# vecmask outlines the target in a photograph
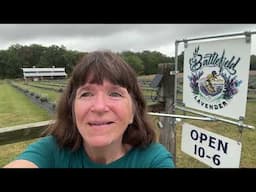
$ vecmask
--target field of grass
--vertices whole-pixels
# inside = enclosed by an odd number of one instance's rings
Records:
[[[35,104],[30,101],[23,93],[19,92],[14,88],[2,80],[0,83],[0,128],[3,127],[12,126],[21,124],[37,122],[42,121],[49,120],[50,118],[49,114],[43,109],[39,107]]]
[[[8,163],[16,158],[27,146],[33,142],[34,142],[38,139],[32,139],[30,140],[24,141],[10,144],[2,145],[0,145],[0,167],[2,167]]]
[[[25,89],[27,89],[31,92],[33,92],[40,95],[45,96],[49,99],[49,101],[53,102],[57,102],[60,94],[59,92],[51,91],[52,90],[47,90],[35,87],[30,86],[25,84],[22,82],[17,82],[19,83],[15,83],[19,86]]]

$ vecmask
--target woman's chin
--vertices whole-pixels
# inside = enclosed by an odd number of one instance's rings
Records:
[[[91,140],[87,141],[87,144],[91,147],[104,147],[108,146],[111,142],[112,141],[104,139],[100,138],[102,139],[96,138],[98,139],[89,139]]]

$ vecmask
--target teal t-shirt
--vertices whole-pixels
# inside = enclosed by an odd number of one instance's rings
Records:
[[[59,148],[58,144],[53,136],[48,136],[40,139],[34,143],[28,146],[28,148],[21,154],[16,158],[30,161],[37,165],[40,168],[171,168],[175,167],[171,153],[162,145],[159,143],[151,143],[148,147],[144,148],[138,148],[134,147],[124,155],[124,156],[117,160],[108,164],[102,164],[91,161],[84,150],[85,149],[81,146],[79,150],[73,152],[69,149],[63,149]]]

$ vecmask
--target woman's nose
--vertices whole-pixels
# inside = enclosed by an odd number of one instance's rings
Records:
[[[94,101],[92,105],[91,110],[94,112],[104,112],[108,111],[107,100],[105,95],[101,94],[97,94],[95,97]]]

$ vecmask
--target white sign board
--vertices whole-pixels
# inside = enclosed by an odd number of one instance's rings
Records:
[[[217,134],[210,132],[189,124],[184,123],[182,128],[181,149],[184,152],[198,160],[214,168],[239,168],[242,144],[239,142]]]
[[[250,52],[251,42],[246,42],[245,38],[236,38],[203,42],[192,43],[188,43],[184,51],[183,100],[184,106],[211,113],[232,118],[237,120],[241,117],[245,117],[249,71],[250,61]]]

